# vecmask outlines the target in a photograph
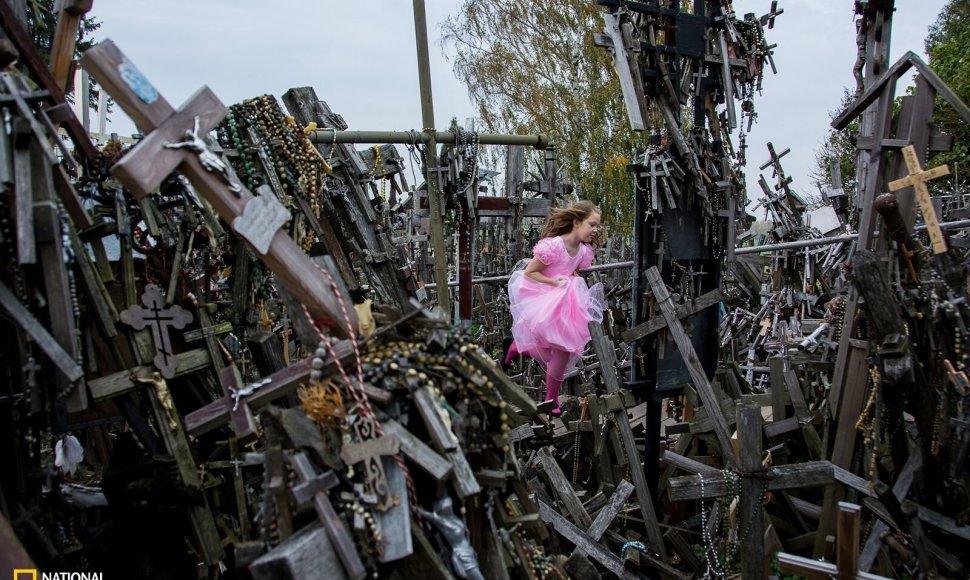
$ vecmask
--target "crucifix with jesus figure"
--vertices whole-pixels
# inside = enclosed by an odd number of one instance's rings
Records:
[[[207,147],[205,138],[226,115],[228,109],[207,86],[195,93],[177,112],[113,42],[106,40],[85,52],[80,63],[113,98],[146,136],[110,170],[137,199],[149,195],[173,170],[178,169],[209,202],[221,218],[231,225],[236,233],[250,244],[283,285],[305,304],[313,316],[337,322],[332,331],[339,336],[347,336],[347,328],[357,328],[356,310],[342,307],[342,300],[334,286],[281,227],[289,218],[288,212],[270,191],[264,191],[255,196],[238,181],[230,168]]]

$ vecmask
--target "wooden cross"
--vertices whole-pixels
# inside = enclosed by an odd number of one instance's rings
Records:
[[[134,305],[121,312],[120,317],[122,321],[135,329],[140,330],[148,326],[151,330],[156,352],[153,362],[166,379],[175,377],[176,357],[172,351],[171,342],[168,332],[169,327],[181,329],[192,320],[192,314],[177,305],[166,308],[164,298],[159,287],[150,283],[145,289],[141,300],[145,307]]]
[[[833,564],[785,553],[778,553],[778,565],[781,572],[799,574],[811,580],[828,580],[833,577],[842,580],[887,580],[883,577],[859,570],[859,560],[860,506],[845,502],[839,502],[838,529],[837,564]]]
[[[917,201],[923,214],[924,220],[935,254],[945,253],[947,248],[935,209],[925,182],[949,174],[949,169],[947,165],[941,165],[925,171],[921,168],[914,146],[910,144],[901,150],[909,173],[906,177],[888,183],[890,191],[896,191],[908,187],[913,187],[916,193]]]
[[[769,13],[761,16],[760,21],[763,27],[766,23],[768,29],[772,29],[774,25],[775,18],[783,13],[785,9],[777,10],[777,4],[778,4],[777,0],[773,0],[770,7]]]
[[[248,389],[254,390],[259,387],[243,386],[243,382],[238,368],[233,364],[223,368],[219,372],[219,377],[225,396],[222,400],[229,411],[232,428],[237,438],[243,440],[250,438],[255,434],[255,425],[249,405],[242,398]],[[264,385],[270,383],[270,379],[265,379],[256,384]]]
[[[226,115],[227,109],[207,86],[197,91],[182,108],[176,111],[116,46],[109,40],[89,49],[81,59],[81,64],[128,114],[145,136],[111,171],[138,199],[148,194],[175,168],[185,174],[221,217],[256,248],[263,239],[265,246],[257,248],[264,263],[275,273],[282,284],[310,309],[312,315],[344,321],[337,296],[327,281],[295,242],[280,228],[279,211],[268,195],[254,196],[236,180],[227,166],[205,148],[202,140]],[[346,316],[350,326],[356,329],[358,317],[353,309],[347,309]],[[334,331],[343,336],[346,330],[342,321]]]
[[[645,578],[641,574],[625,568],[623,561],[573,523],[569,521],[556,510],[542,501],[537,501],[540,517],[564,537],[621,579],[628,579]],[[687,575],[679,571],[660,560],[651,559],[651,565],[655,566],[661,570],[667,577],[679,580],[686,579]]]
[[[722,301],[724,295],[717,289],[676,306],[675,314],[678,319],[683,319],[716,305]],[[645,322],[627,330],[621,336],[621,341],[631,343],[635,340],[642,338],[667,327],[667,320],[662,316],[655,316]]]
[[[337,515],[327,495],[326,491],[340,483],[332,470],[319,475],[303,451],[287,456],[288,460],[300,482],[291,489],[293,496],[299,506],[311,501],[349,577],[355,579],[366,576],[366,570],[358,555],[352,538]]]
[[[628,115],[631,129],[635,131],[642,131],[646,129],[645,114],[645,99],[643,93],[643,82],[641,78],[640,67],[635,65],[636,57],[630,53],[627,47],[627,36],[631,33],[622,26],[620,15],[607,13],[602,15],[605,22],[606,34],[594,34],[594,42],[599,46],[612,48],[615,69],[620,82],[621,90]]]
[[[742,480],[740,499],[740,523],[744,536],[741,547],[742,578],[764,578],[764,547],[761,484],[748,474],[756,474],[767,478],[767,490],[777,490],[829,484],[834,480],[834,470],[830,463],[823,461],[773,467],[762,475],[762,431],[761,410],[759,405],[746,404],[738,407],[738,437],[740,448],[739,464],[742,471],[738,474]],[[669,495],[671,500],[676,501],[712,499],[726,495],[733,484],[723,472],[712,467],[667,453],[664,460],[671,463],[674,458],[678,467],[694,471],[701,475],[669,478]]]

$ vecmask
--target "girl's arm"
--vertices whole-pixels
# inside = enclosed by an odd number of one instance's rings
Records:
[[[533,258],[527,266],[524,272],[525,275],[535,281],[553,286],[559,286],[565,281],[565,277],[551,278],[543,274],[546,265],[537,258]]]

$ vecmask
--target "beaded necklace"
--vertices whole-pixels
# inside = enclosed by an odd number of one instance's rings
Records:
[[[717,563],[719,559],[716,551],[716,547],[713,541],[711,532],[708,528],[708,519],[706,509],[704,504],[705,500],[705,486],[703,473],[698,473],[701,490],[700,506],[701,518],[701,528],[702,538],[705,549],[705,557],[707,565],[706,577],[725,578],[724,572],[718,569]],[[713,516],[714,507],[712,505],[711,511]]]
[[[478,160],[479,138],[477,132],[470,132],[457,129],[455,133],[456,135],[456,144],[461,164],[458,177],[462,180],[456,188],[456,194],[461,194],[468,190],[478,178],[478,171],[477,166]]]
[[[307,307],[303,304],[303,311],[311,325],[317,332],[322,347],[334,362],[343,380],[344,385],[356,404],[358,414],[358,418],[354,425],[360,438],[381,437],[384,433],[365,392],[359,345],[342,296],[332,276],[325,270],[317,266],[318,271],[327,279],[335,296],[336,296],[347,334],[353,346],[356,365],[356,375],[353,379],[348,375],[335,351],[330,337],[323,334],[317,327]],[[418,510],[417,497],[412,478],[402,457],[398,454],[394,458],[405,478],[408,492],[409,504],[418,521],[423,525],[423,518]],[[383,470],[379,457],[369,459],[368,469],[383,476]],[[322,369],[314,369],[318,374],[314,375],[311,370],[311,380],[315,377],[319,381],[322,377]]]

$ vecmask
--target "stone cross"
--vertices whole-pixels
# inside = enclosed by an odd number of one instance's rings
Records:
[[[120,313],[121,321],[137,330],[150,326],[156,353],[153,362],[164,378],[171,378],[175,377],[176,357],[172,351],[171,342],[168,331],[169,327],[180,329],[185,327],[192,319],[192,314],[177,305],[165,308],[165,300],[159,287],[150,283],[145,288],[142,298],[142,303],[146,306],[133,305]]]
[[[888,184],[890,191],[895,191],[908,187],[913,187],[916,193],[917,201],[920,207],[935,254],[945,253],[947,248],[935,209],[926,185],[929,180],[949,174],[949,169],[947,165],[942,165],[924,171],[920,166],[914,146],[910,144],[901,150],[909,173],[906,177],[893,181]]]
[[[203,139],[226,115],[227,109],[207,86],[197,91],[182,108],[176,111],[116,46],[109,39],[88,50],[81,59],[81,64],[128,114],[145,136],[111,171],[137,198],[147,195],[172,171],[177,169],[185,175],[225,221],[260,252],[260,258],[276,275],[280,282],[308,307],[314,316],[340,321],[335,331],[342,336],[346,334],[345,324],[336,292],[295,242],[280,227],[285,216],[267,195],[255,196],[237,181],[229,169],[204,146]],[[351,327],[357,328],[357,315],[353,309],[347,309],[346,317]],[[266,235],[252,240],[253,232],[265,231]]]

